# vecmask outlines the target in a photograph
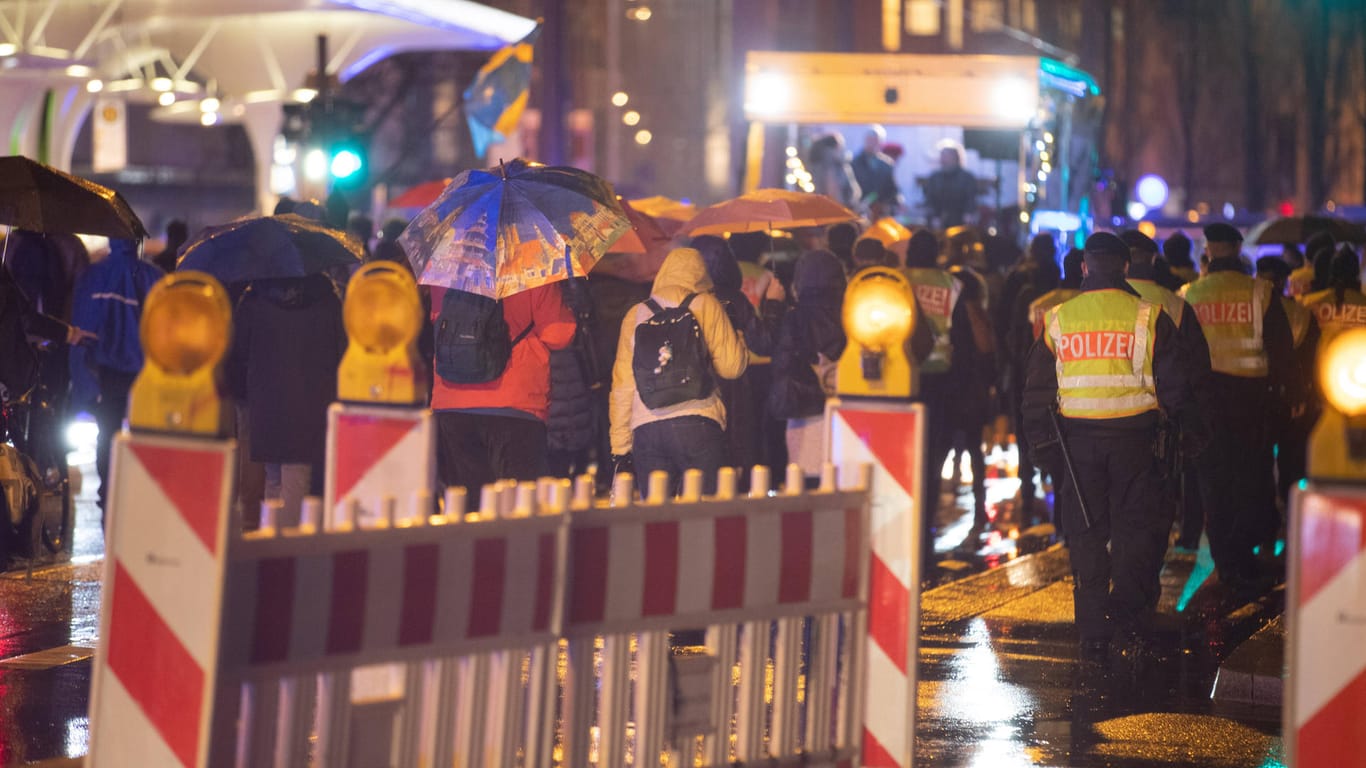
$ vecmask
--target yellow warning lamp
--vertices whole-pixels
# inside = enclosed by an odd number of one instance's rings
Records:
[[[416,344],[423,322],[423,311],[416,284],[411,274],[399,265],[391,262],[373,262],[362,267],[350,280],[343,309],[343,321],[350,342],[338,370],[338,397],[344,401],[411,405],[425,403],[427,394]]]
[[[852,276],[844,297],[843,322],[848,342],[838,364],[836,388],[840,395],[900,398],[910,397],[913,391],[911,366],[904,346],[914,329],[915,317],[911,285],[899,271],[883,267],[869,267]]]
[[[1319,356],[1317,375],[1326,406],[1310,437],[1308,453],[1308,475],[1315,479],[1366,481],[1366,328],[1355,328],[1341,333],[1326,344]]]
[[[145,362],[130,391],[128,420],[131,429],[213,436],[222,434],[223,415],[216,377],[218,366],[227,352],[231,333],[231,308],[226,291],[216,279],[202,272],[186,271],[172,273],[156,283],[146,297],[140,325],[140,336]]]

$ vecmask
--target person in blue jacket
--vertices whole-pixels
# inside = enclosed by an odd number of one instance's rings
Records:
[[[165,274],[155,265],[141,260],[139,243],[131,240],[110,240],[110,254],[86,270],[75,286],[73,301],[72,324],[96,336],[95,341],[71,347],[72,402],[74,409],[86,409],[95,417],[98,428],[96,463],[99,480],[98,503],[102,511],[106,509],[110,448],[114,436],[120,429],[127,410],[129,390],[143,363],[139,329],[143,303],[152,285]]]

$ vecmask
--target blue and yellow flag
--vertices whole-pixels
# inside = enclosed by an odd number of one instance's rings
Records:
[[[485,155],[489,144],[503,140],[516,126],[527,103],[534,55],[534,46],[541,32],[539,23],[526,37],[497,51],[479,71],[474,81],[464,92],[465,113],[476,153],[481,157]]]

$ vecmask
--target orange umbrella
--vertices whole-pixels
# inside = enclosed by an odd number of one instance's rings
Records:
[[[662,196],[654,196],[637,200],[631,201],[633,206],[642,213],[653,218],[661,230],[670,237],[676,234],[685,222],[691,219],[697,213],[694,205]]]
[[[823,195],[779,189],[760,189],[704,209],[684,225],[681,231],[694,235],[734,232],[767,231],[775,228],[788,229],[823,226],[858,219],[857,215],[834,200]]]
[[[593,274],[604,274],[635,282],[652,282],[670,247],[670,237],[655,218],[643,213],[625,200],[617,198],[631,226],[608,250],[607,254],[593,267]]]
[[[634,253],[639,254],[667,248],[670,240],[670,236],[655,217],[644,213],[627,201],[618,196],[618,200],[631,226],[608,250],[609,253]]]
[[[446,179],[429,181],[412,187],[388,203],[390,208],[425,208],[435,201],[451,182],[451,177]]]

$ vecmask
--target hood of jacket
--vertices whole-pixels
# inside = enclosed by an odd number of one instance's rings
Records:
[[[677,301],[689,293],[704,293],[713,290],[714,286],[700,252],[691,248],[678,248],[671,251],[665,259],[653,283],[651,294]]]
[[[824,250],[807,252],[800,257],[794,269],[793,286],[799,304],[819,303],[824,304],[834,303],[841,304],[846,286],[846,276],[842,265],[833,253]]]

